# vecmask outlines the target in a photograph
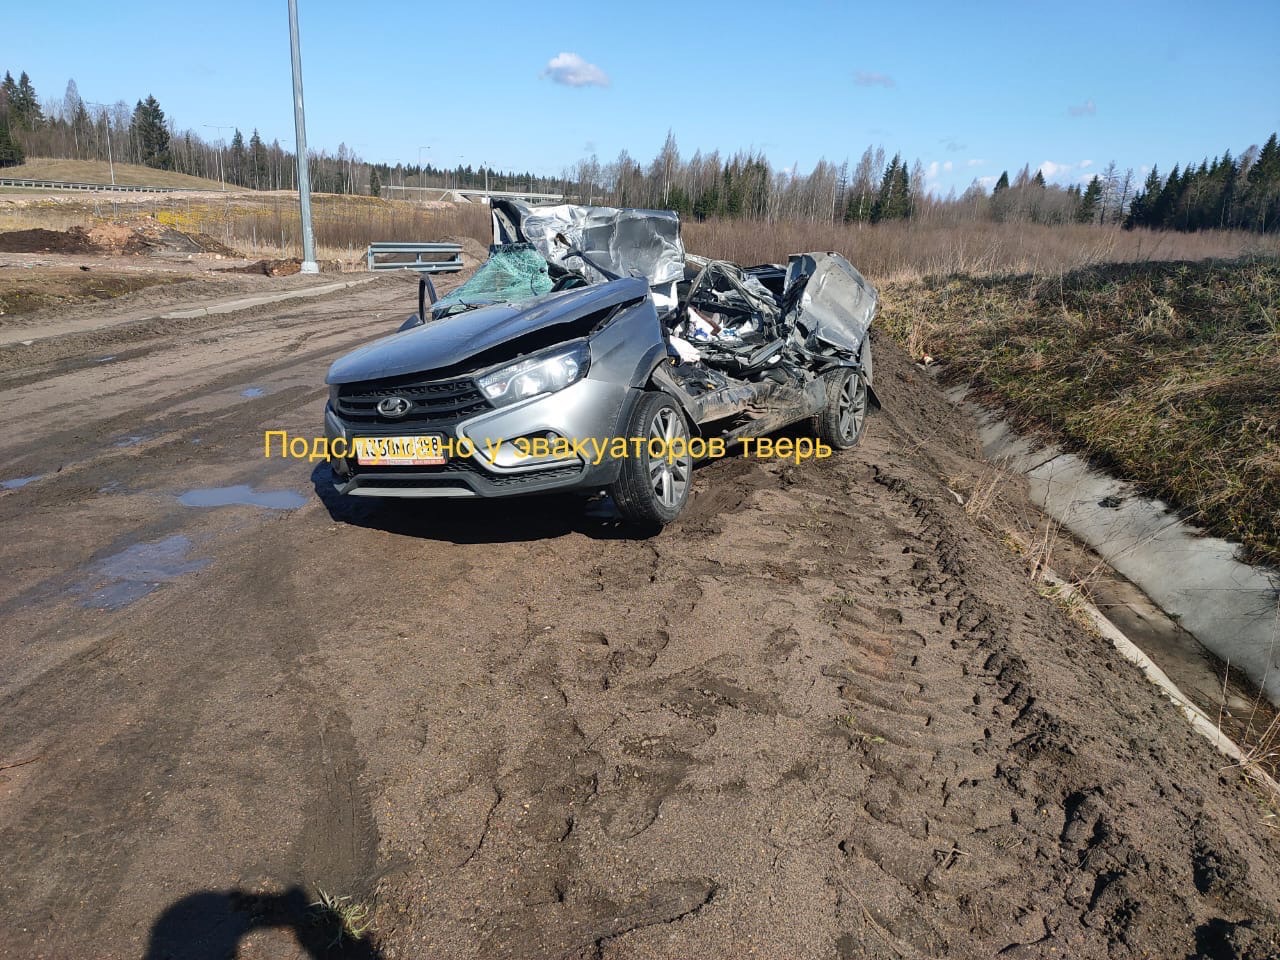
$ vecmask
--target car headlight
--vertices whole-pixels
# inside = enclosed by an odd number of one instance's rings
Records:
[[[329,403],[330,407],[336,410],[337,406],[337,402],[339,395],[339,385],[335,384],[331,384],[329,387]]]
[[[571,346],[531,357],[475,379],[479,387],[494,406],[500,407],[531,397],[561,390],[583,378],[589,366],[590,355],[587,343],[583,341]]]

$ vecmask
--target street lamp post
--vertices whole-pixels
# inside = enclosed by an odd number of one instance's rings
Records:
[[[297,0],[288,0],[288,5],[297,159],[302,236],[303,260],[300,266],[300,273],[313,274],[320,272],[316,262],[314,239],[312,228],[309,170],[305,130],[305,118],[297,9]]]
[[[112,186],[116,185],[110,133],[111,125],[111,119],[106,105],[100,103],[84,101],[90,106],[96,107],[102,110],[107,139],[110,177]]]
[[[424,173],[422,161],[422,150],[430,150],[430,145],[422,145],[418,147],[418,187],[420,188],[424,187]]]
[[[223,191],[226,192],[225,169],[224,171],[223,153],[225,146],[225,138],[221,132],[224,129],[235,129],[234,125],[222,125],[205,123],[203,126],[218,130],[219,136],[218,154],[220,179]]]

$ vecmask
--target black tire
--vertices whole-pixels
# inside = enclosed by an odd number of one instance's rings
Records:
[[[649,392],[644,395],[634,409],[627,427],[626,438],[661,438],[668,442],[680,438],[684,439],[684,457],[674,459],[650,456],[647,442],[636,456],[634,450],[623,460],[618,478],[609,488],[609,492],[624,520],[635,525],[648,528],[665,525],[676,518],[687,502],[692,483],[693,458],[688,455],[689,428],[683,413],[671,398],[661,392]]]
[[[817,432],[819,438],[835,449],[848,449],[858,445],[866,429],[869,400],[867,385],[860,373],[846,369],[841,369],[828,374],[826,408],[818,415]]]

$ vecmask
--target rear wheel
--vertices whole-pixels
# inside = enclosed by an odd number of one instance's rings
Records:
[[[689,429],[683,413],[671,398],[658,391],[644,394],[633,412],[628,425],[627,437],[645,440],[639,451],[631,450],[623,461],[618,478],[609,491],[619,511],[627,522],[643,526],[665,525],[675,519],[687,501],[691,485],[693,463],[688,451]]]
[[[827,385],[827,405],[818,418],[818,437],[835,449],[847,449],[857,445],[865,432],[868,408],[868,392],[866,382],[859,373],[852,370],[842,369],[829,375]]]

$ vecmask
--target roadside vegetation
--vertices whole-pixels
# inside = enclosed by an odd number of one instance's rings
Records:
[[[136,164],[90,160],[62,159],[40,157],[30,159],[19,165],[7,168],[0,176],[11,179],[27,178],[69,182],[109,184],[113,167],[116,184],[123,185],[171,187],[186,189],[217,190],[222,189],[219,182],[168,170],[158,170]]]
[[[1053,275],[964,274],[893,283],[881,291],[885,329],[917,358],[929,355],[942,363],[944,379],[972,384],[1023,428],[1043,430],[1181,510],[1202,527],[1242,543],[1252,558],[1280,565],[1280,261],[1271,257],[1233,261],[1104,264]]]

